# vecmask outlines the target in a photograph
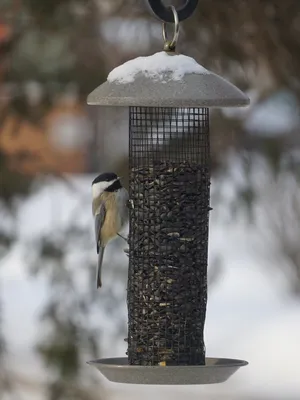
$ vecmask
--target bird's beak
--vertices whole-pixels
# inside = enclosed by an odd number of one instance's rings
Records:
[[[117,180],[120,180],[124,177],[117,177]]]

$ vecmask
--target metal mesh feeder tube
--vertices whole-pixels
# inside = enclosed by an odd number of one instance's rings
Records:
[[[168,365],[202,365],[206,362],[203,335],[206,309],[207,291],[207,254],[208,232],[209,192],[210,179],[209,172],[209,121],[207,108],[164,108],[130,107],[129,118],[130,123],[129,144],[130,179],[129,192],[134,206],[130,212],[130,241],[128,289],[128,310],[129,316],[128,349],[129,364],[138,365],[157,365],[161,363]]]
[[[128,314],[128,358],[91,361],[107,378],[117,382],[159,384],[198,384],[223,382],[241,366],[246,365],[246,361],[238,360],[205,358],[205,346],[203,337],[207,300],[207,272],[209,207],[210,195],[209,107],[227,107],[248,105],[249,100],[240,90],[222,78],[205,69],[189,57],[174,53],[161,52],[148,57],[140,57],[124,64],[110,73],[106,82],[93,91],[88,98],[88,104],[108,106],[129,106],[129,193],[130,199],[129,262],[127,296]]]

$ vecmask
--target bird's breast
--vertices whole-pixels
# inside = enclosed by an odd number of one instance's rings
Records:
[[[117,211],[116,197],[112,194],[108,194],[104,200],[105,200],[105,205],[106,213],[105,220],[103,226],[101,230],[101,241],[104,245],[105,244],[110,240],[116,236],[120,229],[120,221],[119,214]]]

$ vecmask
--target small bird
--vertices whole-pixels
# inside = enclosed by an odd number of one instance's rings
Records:
[[[121,178],[114,173],[107,172],[99,175],[92,181],[92,210],[95,221],[95,234],[98,258],[97,284],[97,288],[102,287],[101,274],[104,250],[108,242],[117,236],[119,236],[126,240],[119,232],[121,231],[128,221],[128,202],[129,196],[127,190],[122,185],[120,181]]]

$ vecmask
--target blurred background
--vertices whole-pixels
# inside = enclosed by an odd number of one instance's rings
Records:
[[[145,0],[0,0],[0,11],[0,399],[5,400],[88,400],[111,398],[169,398],[167,389],[122,387],[106,383],[85,361],[99,357],[125,356],[127,258],[123,252],[124,243],[119,239],[110,244],[105,255],[102,290],[95,292],[96,258],[91,210],[91,182],[98,173],[109,170],[122,174],[127,183],[128,110],[102,109],[85,105],[87,94],[104,81],[110,70],[131,58],[162,51],[161,23],[150,13]],[[252,104],[244,109],[212,110],[211,115],[212,178],[209,262],[209,298],[205,336],[208,356],[248,359],[250,364],[225,384],[199,388],[177,389],[171,398],[200,395],[210,399],[300,399],[299,359],[300,355],[300,122],[299,106],[300,84],[300,4],[298,0],[200,0],[197,10],[191,18],[182,23],[178,51],[193,57],[203,66],[225,77],[246,92]],[[172,0],[164,4],[182,5],[183,1]]]

